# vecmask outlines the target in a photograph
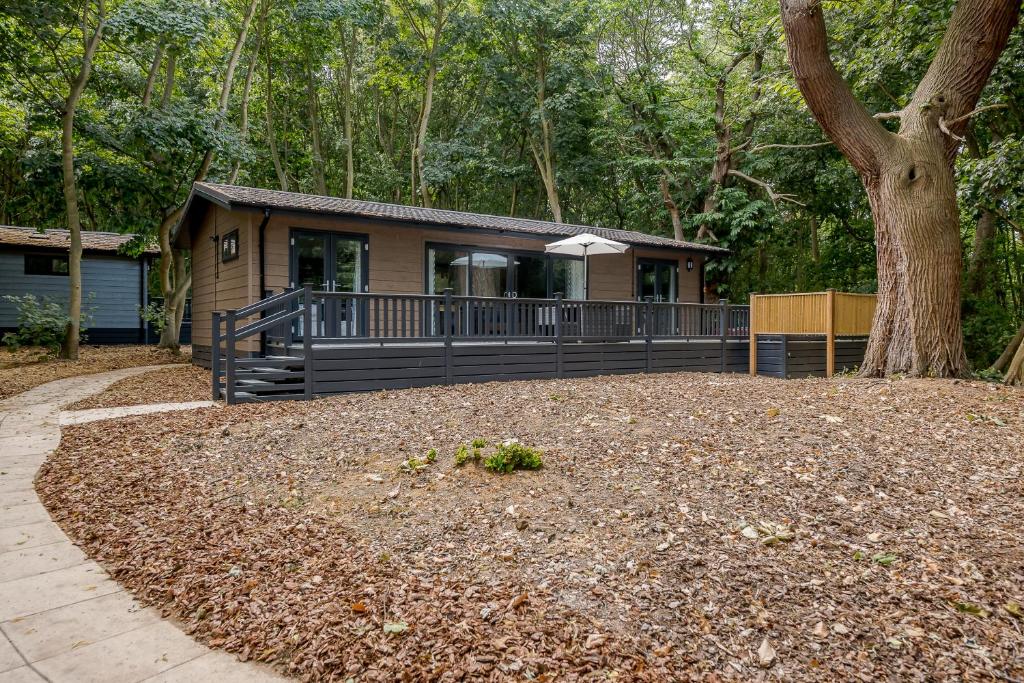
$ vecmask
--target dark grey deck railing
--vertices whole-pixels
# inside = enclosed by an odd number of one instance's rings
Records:
[[[311,329],[315,343],[376,343],[454,340],[528,341],[553,341],[557,338],[572,340],[622,340],[654,338],[746,337],[748,332],[748,307],[727,304],[657,303],[650,301],[631,301],[567,300],[556,294],[553,299],[501,298],[455,296],[449,291],[442,295],[312,292]],[[288,346],[305,336],[305,327],[298,322],[267,333],[268,342]],[[287,305],[286,300],[278,299],[277,308]]]
[[[552,299],[502,298],[455,296],[450,289],[441,295],[315,292],[309,289],[288,290],[241,309],[213,314],[213,396],[219,398],[222,392],[220,377],[224,376],[223,395],[232,404],[237,391],[259,391],[261,383],[256,376],[256,360],[238,358],[238,343],[259,333],[261,338],[258,356],[267,357],[272,350],[278,356],[260,364],[262,374],[298,379],[298,370],[286,363],[296,360],[300,346],[304,362],[301,388],[306,398],[310,398],[313,384],[311,358],[312,345],[438,343],[450,348],[454,342],[546,342],[558,345],[570,342],[652,341],[664,339],[720,339],[724,351],[727,338],[747,338],[749,329],[749,306],[732,306],[724,300],[716,304],[671,303],[632,301],[566,300],[559,293]],[[287,386],[293,394],[301,387],[297,382]],[[220,368],[223,344],[224,371]]]

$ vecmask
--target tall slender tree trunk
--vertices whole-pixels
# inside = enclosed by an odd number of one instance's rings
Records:
[[[344,138],[346,163],[345,198],[351,199],[353,195],[355,174],[354,169],[354,150],[352,104],[352,89],[353,67],[358,48],[358,30],[354,23],[351,27],[351,37],[345,52],[345,58],[343,88],[342,94],[343,112]]]
[[[548,205],[554,222],[562,224],[562,212],[558,185],[556,164],[553,155],[553,141],[552,126],[546,110],[546,68],[542,65],[537,66],[537,82],[536,101],[540,124],[539,134],[540,138],[539,144],[530,135],[530,147],[544,187]]]
[[[160,278],[164,300],[164,325],[158,347],[179,350],[180,327],[185,301],[191,282],[183,256],[180,252],[176,255],[171,243],[171,234],[184,209],[184,205],[180,204],[164,216],[159,227],[159,244],[161,252],[160,267]],[[221,127],[228,108],[234,77],[252,20],[260,0],[251,0],[248,5],[227,65],[219,99],[217,129]],[[205,181],[214,160],[215,153],[212,148],[208,148],[194,176],[194,182]]]
[[[290,190],[287,176],[277,145],[273,111],[274,105],[272,85],[273,81],[272,77],[271,56],[269,48],[266,52],[265,113],[267,142],[272,162],[277,176],[280,189],[286,192]]]
[[[429,59],[429,64],[424,85],[424,92],[416,137],[416,144],[414,152],[415,157],[415,166],[418,172],[419,185],[423,206],[428,208],[432,207],[432,199],[425,173],[425,163],[427,148],[427,136],[432,107],[434,86],[437,70],[432,53]]]
[[[659,178],[659,185],[662,195],[664,205],[669,212],[673,230],[674,239],[678,241],[683,241],[685,237],[679,209],[677,204],[671,196],[669,181],[667,171],[663,169],[662,173]]]
[[[876,376],[904,373],[915,376],[961,376],[967,371],[960,319],[961,252],[953,166],[963,134],[983,88],[1018,19],[1020,0],[960,0],[956,5],[939,49],[906,108],[899,112],[899,133],[892,134],[866,111],[832,64],[821,3],[816,0],[779,0],[791,66],[799,88],[818,123],[862,177],[875,223],[878,281],[878,301],[861,375]]]
[[[163,40],[160,40],[157,45],[152,63],[148,73],[146,82],[141,100],[142,107],[145,108],[149,106],[160,66],[162,62],[165,49],[165,44]]]
[[[82,16],[82,30],[84,47],[82,61],[77,74],[70,85],[69,93],[64,103],[62,118],[62,160],[63,190],[70,241],[69,260],[69,290],[68,321],[60,354],[62,358],[77,360],[79,351],[82,288],[81,267],[82,248],[80,215],[74,165],[74,123],[77,107],[90,77],[93,60],[102,39],[106,18],[104,0],[97,0],[96,26],[91,36],[86,37],[89,11],[89,2],[85,6]]]
[[[323,156],[322,152],[319,107],[319,103],[313,68],[309,55],[307,53],[306,76],[306,87],[312,154],[312,170],[317,193],[321,195],[327,194]]]

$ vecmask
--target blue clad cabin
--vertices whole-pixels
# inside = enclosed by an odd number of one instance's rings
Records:
[[[82,269],[83,285],[83,310],[89,309],[90,317],[87,323],[86,342],[92,344],[127,344],[152,343],[157,341],[153,331],[147,329],[139,315],[139,307],[147,305],[148,295],[145,285],[150,267],[160,252],[149,248],[137,257],[125,255],[120,251],[135,235],[92,231],[82,231],[83,251]],[[46,230],[41,232],[33,228],[0,226],[0,334],[17,328],[17,305],[3,297],[31,294],[67,303],[69,294],[68,267],[69,235],[68,230]]]

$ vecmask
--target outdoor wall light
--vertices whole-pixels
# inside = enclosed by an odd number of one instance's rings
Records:
[[[694,266],[694,262],[692,258],[693,257],[688,257],[686,261],[686,269],[688,272],[693,270]]]

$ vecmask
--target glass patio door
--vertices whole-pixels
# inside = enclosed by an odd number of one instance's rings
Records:
[[[638,267],[637,297],[642,301],[649,297],[656,303],[674,303],[677,298],[678,262],[671,261],[639,260]],[[675,307],[654,307],[653,320],[649,322],[653,326],[652,333],[656,335],[671,335],[678,334],[678,313]],[[637,333],[643,333],[642,329]]]
[[[291,240],[291,271],[290,286],[296,288],[310,285],[314,291],[335,292],[364,292],[368,289],[366,237],[319,231],[294,231]],[[365,306],[361,300],[332,297],[318,303],[312,310],[314,334],[318,336],[335,337],[355,336],[361,333],[361,324],[365,317],[362,313]]]

